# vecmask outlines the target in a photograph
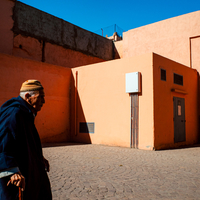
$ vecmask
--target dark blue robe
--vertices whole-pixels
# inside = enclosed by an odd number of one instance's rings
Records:
[[[20,97],[10,99],[0,107],[0,171],[3,171],[9,168],[14,167],[18,167],[21,173],[25,178],[26,185],[25,186],[25,191],[23,192],[23,196],[24,200],[48,200],[52,199],[50,185],[43,161],[43,157],[41,143],[38,133],[34,124],[34,117],[28,103]],[[18,199],[18,189],[15,185],[6,186],[9,179],[9,176],[4,178],[0,178],[0,200],[11,200]]]

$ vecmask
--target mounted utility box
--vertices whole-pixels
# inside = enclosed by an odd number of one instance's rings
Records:
[[[126,93],[140,93],[141,91],[141,80],[140,82],[141,73],[139,72],[134,72],[132,73],[126,73]]]

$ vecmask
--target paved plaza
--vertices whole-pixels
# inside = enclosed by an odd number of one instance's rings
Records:
[[[188,148],[170,150],[156,151],[149,151],[118,147],[113,147],[100,145],[96,145],[58,144],[51,147],[43,147],[44,156],[50,161],[51,169],[49,175],[52,187],[53,196],[53,200],[76,200],[80,199],[99,200],[104,199],[113,200],[117,199],[121,200],[136,199],[142,200],[157,199],[168,200],[175,199],[182,200],[186,199],[193,200],[200,199],[200,146]]]

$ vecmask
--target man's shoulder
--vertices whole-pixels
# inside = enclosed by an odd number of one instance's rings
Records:
[[[15,127],[21,126],[23,124],[29,119],[30,119],[28,113],[29,112],[24,111],[24,109],[19,106],[17,105],[19,104],[14,105],[12,104],[4,109],[4,111],[0,113],[0,132],[4,130],[9,127],[13,129]]]
[[[16,97],[18,98],[13,98],[9,100],[2,105],[0,109],[0,121],[2,121],[3,119],[3,121],[7,119],[7,120],[10,119],[10,120],[18,116],[22,116],[26,114],[24,113],[28,113],[28,109],[23,105],[24,104],[20,102],[20,98]]]
[[[16,115],[22,113],[22,109],[21,111],[20,107],[14,106],[10,106],[12,107],[9,107],[3,112],[7,115],[11,115],[9,114]]]
[[[9,107],[5,110],[3,111],[5,112],[0,113],[0,124],[5,123],[11,123],[12,121],[16,121],[17,118],[22,115],[22,112],[20,108],[18,107],[16,107],[12,106],[14,107]]]
[[[28,111],[28,109],[25,103],[24,104],[24,100],[19,96],[17,97],[15,97],[5,102],[0,108],[0,113],[7,112],[9,109],[9,111],[11,110],[15,110],[17,113],[17,111],[20,112],[20,110],[27,111]]]

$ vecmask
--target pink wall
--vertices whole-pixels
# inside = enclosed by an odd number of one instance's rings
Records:
[[[74,142],[90,142],[96,144],[103,144],[108,145],[130,147],[130,96],[125,91],[125,74],[130,72],[141,71],[143,84],[142,94],[139,98],[139,106],[140,104],[139,113],[139,128],[140,132],[139,141],[139,148],[144,149],[153,149],[153,87],[152,54],[145,55],[127,59],[123,59],[85,66],[72,69],[75,83],[76,83],[76,78],[75,73],[78,72],[78,77],[77,84],[78,88],[77,107],[77,116],[72,120],[72,130],[71,137]],[[95,122],[95,134],[79,133],[79,122]],[[74,131],[74,119],[77,119],[76,134]],[[74,104],[71,111],[74,113]],[[72,98],[72,102],[76,101]]]
[[[76,110],[75,107],[75,92],[72,93],[72,126],[71,139],[75,142],[84,142],[96,144],[104,144],[108,145],[130,147],[130,96],[125,91],[125,73],[140,71],[142,75],[142,92],[139,96],[139,143],[138,148],[150,150],[176,147],[182,145],[195,144],[198,139],[198,108],[197,90],[198,80],[197,71],[158,55],[150,53],[140,56],[112,61],[80,67],[72,69],[74,79],[72,84],[77,85],[77,93]],[[186,132],[186,142],[178,143],[174,144],[173,103],[173,96],[185,98]],[[79,133],[79,122],[95,122],[95,133]],[[180,86],[173,84],[173,73],[177,73],[183,75],[184,79],[184,86]],[[165,82],[160,80],[160,68],[166,69],[167,73],[167,81]],[[171,89],[177,89],[185,91],[188,94],[183,94],[171,92]],[[78,115],[73,116],[74,112]],[[78,76],[75,75],[77,71]]]
[[[190,42],[191,56],[191,62],[190,66],[195,69],[197,69],[198,72],[200,72],[200,35],[199,33],[199,37],[190,38]]]
[[[1,87],[0,94],[0,106],[7,100],[11,98],[19,95],[19,90],[23,81],[30,79],[35,79],[40,80],[45,89],[45,98],[46,102],[42,109],[38,114],[36,118],[36,126],[38,129],[42,142],[63,142],[69,141],[70,121],[70,90],[71,74],[71,70],[66,68],[61,67],[30,60],[12,56],[4,54],[0,54],[0,83]]]
[[[158,54],[181,63],[187,66],[190,66],[190,37],[200,36],[200,11],[191,13],[187,14],[162,21],[137,28],[124,32],[123,37],[123,57],[125,58],[147,53],[150,52],[154,52]],[[200,56],[198,55],[198,61]]]

